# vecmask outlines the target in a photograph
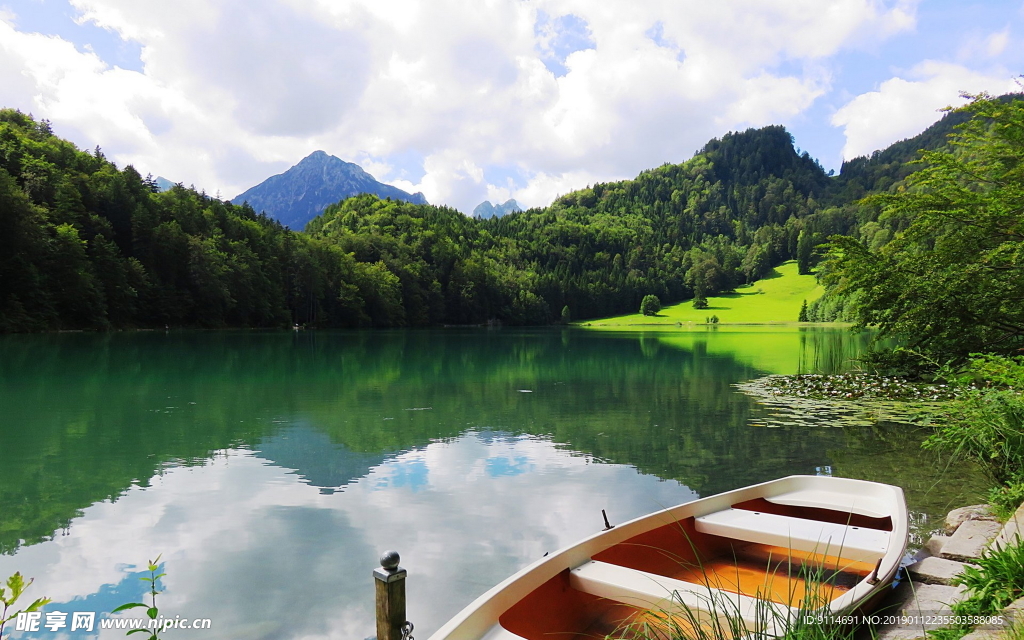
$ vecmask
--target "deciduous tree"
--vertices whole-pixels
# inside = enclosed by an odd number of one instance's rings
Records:
[[[951,138],[952,150],[923,152],[924,169],[910,176],[906,189],[871,197],[868,201],[882,207],[882,216],[910,220],[909,226],[886,245],[874,250],[853,237],[835,237],[830,241],[828,281],[840,294],[861,293],[856,320],[861,325],[878,325],[883,335],[898,336],[914,349],[939,356],[958,358],[977,351],[1012,353],[1024,347],[1024,100],[1000,101],[983,94],[961,109],[972,115]]]

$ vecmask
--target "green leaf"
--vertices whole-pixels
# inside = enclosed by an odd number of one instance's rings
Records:
[[[49,598],[40,598],[36,600],[25,609],[24,612],[33,612],[53,601]]]
[[[152,619],[156,618],[158,614],[158,608],[154,607],[150,607],[147,611],[148,616]]]
[[[17,572],[8,578],[7,586],[11,591],[11,601],[12,603],[18,599],[27,586],[20,572]],[[27,584],[31,584],[31,580],[30,582]]]
[[[161,573],[153,577],[153,579],[154,581],[166,575],[166,573]]]
[[[142,607],[147,607],[148,605],[141,603],[129,603],[120,606],[114,609],[111,613],[116,613],[125,610],[133,608]]]
[[[150,632],[146,629],[136,629],[127,632],[126,635],[131,635],[137,633],[146,633]]]

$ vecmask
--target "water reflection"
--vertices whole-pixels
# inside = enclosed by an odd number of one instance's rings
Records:
[[[372,582],[368,576],[382,548],[400,548],[409,569],[410,617],[427,635],[481,593],[526,563],[601,528],[601,508],[620,521],[697,497],[695,492],[674,481],[665,482],[621,465],[601,465],[584,456],[568,456],[551,442],[537,437],[469,433],[450,442],[436,443],[388,459],[338,493],[326,494],[246,450],[232,451],[200,468],[174,468],[153,481],[152,487],[131,489],[117,501],[88,507],[69,532],[49,543],[25,548],[16,557],[0,557],[0,574],[18,568],[38,579],[34,591],[52,596],[61,611],[107,611],[138,594],[129,592],[139,567],[124,567],[124,561],[164,554],[166,592],[159,596],[160,610],[193,618],[212,618],[214,628],[204,638],[365,637],[373,634]],[[493,470],[519,467],[522,472],[493,474]]]
[[[651,329],[640,333],[641,347],[645,354],[655,354],[661,345],[696,353],[724,356],[764,373],[782,374],[821,373],[835,373],[849,370],[855,358],[872,346],[873,334],[867,331],[856,332],[830,326],[766,325],[696,325],[689,324],[671,328]],[[601,332],[627,339],[637,333],[604,328]]]
[[[366,453],[351,451],[341,444],[334,444],[327,435],[307,426],[293,426],[263,439],[254,447],[255,455],[285,469],[291,469],[305,482],[320,489],[321,493],[330,494],[343,489],[346,485],[368,475],[372,469],[381,465],[388,454]]]
[[[38,579],[30,595],[47,594],[65,610],[109,611],[117,603],[142,597],[137,564],[162,553],[168,574],[160,610],[214,621],[213,637],[366,637],[372,634],[372,568],[383,548],[400,549],[410,570],[410,616],[424,637],[484,590],[539,556],[600,529],[602,508],[616,523],[682,501],[785,475],[831,467],[833,473],[901,484],[925,527],[950,494],[971,492],[971,474],[959,469],[945,476],[916,449],[921,436],[895,424],[823,430],[813,423],[767,428],[754,426],[765,410],[733,384],[768,373],[841,362],[864,345],[842,331],[723,326],[716,331],[674,331],[624,335],[574,330],[275,333],[258,332],[13,336],[0,339],[0,578],[18,570]]]

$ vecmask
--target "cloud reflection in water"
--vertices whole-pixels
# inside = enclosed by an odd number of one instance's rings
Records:
[[[203,638],[364,638],[374,635],[372,570],[382,549],[398,548],[408,571],[409,618],[416,624],[417,636],[426,637],[479,594],[543,555],[601,529],[600,511],[605,508],[614,524],[698,496],[684,485],[640,474],[630,466],[598,463],[541,437],[470,432],[456,439],[382,457],[379,461],[323,441],[303,455],[291,455],[304,448],[278,448],[282,461],[273,461],[274,447],[226,451],[202,467],[172,468],[146,488],[136,487],[115,502],[95,503],[73,522],[66,535],[21,549],[15,556],[0,556],[0,576],[19,570],[37,580],[29,596],[46,595],[69,606],[60,610],[89,610],[86,605],[113,608],[109,598],[96,598],[113,590],[129,599],[142,595],[141,581],[134,597],[123,583],[144,561],[162,552],[168,574],[158,602],[163,615],[211,618],[214,626]],[[307,427],[292,427],[289,439],[324,438]],[[123,631],[107,631],[101,637],[122,637]],[[190,631],[170,632],[168,638],[185,637]],[[359,477],[338,475],[343,468]]]

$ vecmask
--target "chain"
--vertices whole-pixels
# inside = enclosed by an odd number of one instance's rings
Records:
[[[413,623],[407,621],[403,623],[401,629],[402,635],[400,640],[415,640],[412,634],[414,627]]]

